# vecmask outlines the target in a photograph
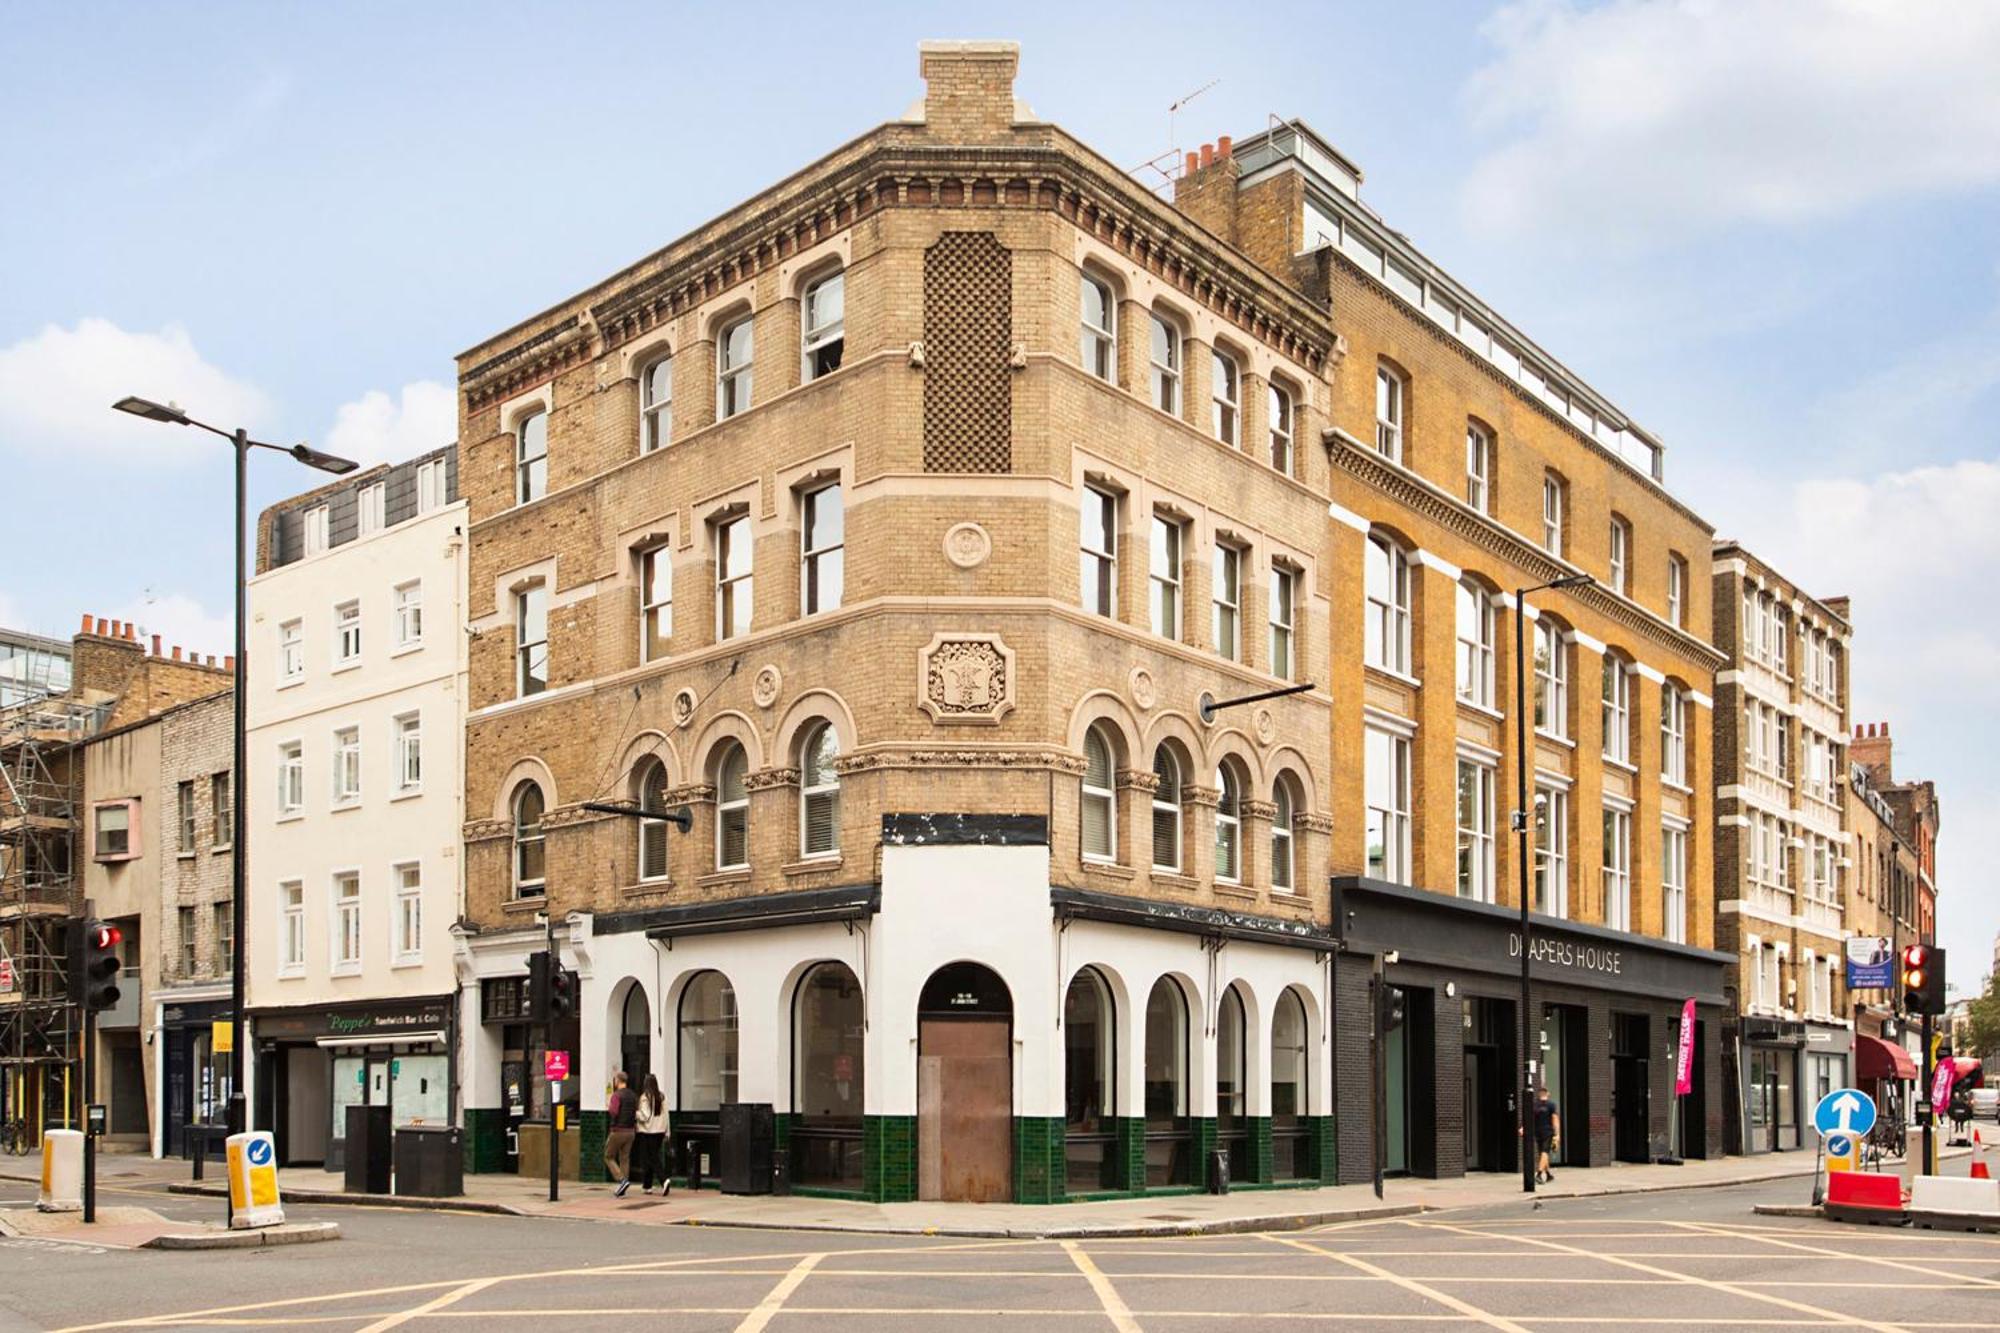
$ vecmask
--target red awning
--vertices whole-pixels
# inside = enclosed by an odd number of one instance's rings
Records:
[[[1886,1079],[1913,1080],[1919,1076],[1917,1068],[1909,1053],[1900,1046],[1881,1039],[1857,1033],[1855,1037],[1856,1077],[1864,1079]]]

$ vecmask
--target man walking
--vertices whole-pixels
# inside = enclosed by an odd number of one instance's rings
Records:
[[[1551,1154],[1560,1144],[1560,1114],[1545,1085],[1537,1088],[1537,1097],[1534,1107],[1534,1118],[1537,1146],[1537,1182],[1552,1183]]]
[[[612,1094],[607,1108],[609,1125],[604,1152],[604,1160],[608,1173],[616,1183],[614,1195],[622,1198],[628,1191],[631,1183],[630,1160],[636,1132],[637,1100],[630,1088],[627,1075],[622,1071],[614,1073]]]

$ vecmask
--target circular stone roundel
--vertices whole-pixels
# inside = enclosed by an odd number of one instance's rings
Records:
[[[697,705],[697,698],[692,688],[683,688],[674,695],[672,702],[672,711],[676,727],[684,727],[691,721]]]
[[[1259,708],[1254,719],[1254,730],[1260,744],[1268,746],[1275,740],[1276,731],[1275,719],[1269,708]]]
[[[973,522],[961,522],[948,529],[944,537],[943,548],[948,561],[962,569],[973,569],[983,564],[991,555],[992,539],[983,527]]]
[[[1142,667],[1135,667],[1130,674],[1130,693],[1136,707],[1142,711],[1150,711],[1156,703],[1156,686],[1151,673]]]
[[[782,688],[782,676],[776,665],[768,664],[759,669],[754,679],[752,689],[754,701],[758,707],[768,709],[776,700]]]

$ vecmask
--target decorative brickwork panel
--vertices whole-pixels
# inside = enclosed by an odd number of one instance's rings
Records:
[[[1066,1196],[1066,1172],[1065,1121],[1060,1117],[1016,1117],[1013,1122],[1014,1138],[1014,1201],[1018,1203],[1050,1203],[1063,1201]]]
[[[989,232],[946,232],[926,251],[924,271],[924,463],[926,472],[1011,472],[1011,255]]]

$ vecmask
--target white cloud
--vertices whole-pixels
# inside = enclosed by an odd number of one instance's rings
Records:
[[[1484,28],[1497,57],[1471,79],[1464,93],[1474,122],[1502,140],[1472,173],[1464,198],[1471,225],[1509,231],[1564,216],[1585,229],[1633,238],[1743,221],[1781,224],[1841,214],[1878,197],[1983,186],[2000,180],[2000,7],[1955,0],[1623,0],[1583,9],[1575,0],[1521,0],[1497,13]]]
[[[454,389],[435,381],[423,380],[404,385],[398,400],[379,390],[371,390],[357,400],[342,405],[325,437],[323,449],[365,465],[402,460],[452,442],[457,436],[457,404]]]
[[[179,461],[218,444],[201,432],[147,421],[111,410],[113,403],[129,394],[179,404],[217,427],[256,426],[269,414],[265,394],[204,360],[184,328],[170,324],[156,333],[131,332],[103,318],[84,318],[73,329],[50,324],[36,334],[0,350],[0,449],[60,453],[117,453],[122,461]]]
[[[170,652],[173,646],[181,646],[190,654],[215,657],[218,664],[234,652],[233,608],[212,614],[199,600],[181,593],[155,594],[149,590],[138,599],[100,613],[107,619],[123,620],[134,624],[143,642],[147,636],[157,634],[161,636],[163,650]]]

